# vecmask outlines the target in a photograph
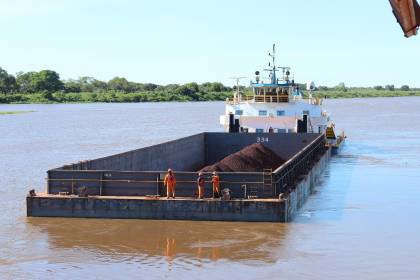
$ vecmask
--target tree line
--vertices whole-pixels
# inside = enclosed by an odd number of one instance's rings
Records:
[[[77,79],[62,80],[57,72],[50,70],[44,70],[37,72],[20,72],[15,75],[10,74],[0,67],[0,103],[65,103],[88,102],[147,102],[170,101],[208,101],[225,100],[233,95],[234,88],[227,87],[219,82],[210,82],[199,84],[193,82],[181,85],[177,84],[159,85],[151,83],[140,83],[129,81],[123,77],[116,77],[108,81],[103,81],[90,77],[81,77]],[[334,87],[320,86],[316,87],[316,93],[327,98],[333,98],[407,96],[420,95],[420,89],[404,85],[398,88],[391,84],[383,86],[365,87],[347,87],[343,82]],[[240,90],[245,94],[252,94],[252,88],[241,86]],[[301,89],[306,89],[306,84],[298,84]]]
[[[103,81],[90,77],[82,77],[75,79],[61,80],[59,75],[56,71],[50,70],[42,70],[38,72],[19,72],[15,76],[0,67],[0,103],[24,102],[27,101],[41,102],[45,100],[53,102],[93,102],[97,101],[102,102],[130,102],[153,101],[170,101],[174,100],[185,101],[216,100],[224,100],[231,95],[232,88],[224,86],[221,82],[208,82],[200,84],[193,82],[181,85],[177,84],[161,85],[150,83],[140,83],[129,81],[123,77],[116,77],[108,81]]]
[[[385,86],[379,85],[375,86],[372,88],[378,91],[408,91],[412,90],[415,91],[419,91],[420,89],[416,88],[409,88],[411,87],[407,85],[403,85],[399,88],[396,88],[393,84],[383,85]],[[345,85],[346,84],[342,82],[337,85],[333,87],[322,86],[318,86],[316,90],[325,91],[331,90],[347,92],[350,89],[370,89],[368,88],[348,87]]]

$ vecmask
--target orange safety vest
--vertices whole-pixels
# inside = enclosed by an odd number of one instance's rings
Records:
[[[219,191],[220,181],[220,180],[219,176],[216,175],[212,177],[213,189],[215,191]]]
[[[176,183],[176,180],[174,175],[172,174],[171,176],[168,172],[168,175],[167,173],[164,179],[164,185],[168,187],[174,187]]]
[[[203,187],[204,187],[205,183],[205,181],[204,177],[200,176],[199,178],[198,176],[197,182],[198,186]]]

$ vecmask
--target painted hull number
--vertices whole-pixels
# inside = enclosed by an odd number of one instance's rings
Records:
[[[257,143],[262,143],[269,142],[269,138],[267,137],[257,137]]]

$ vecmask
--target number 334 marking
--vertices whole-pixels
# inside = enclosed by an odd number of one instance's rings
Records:
[[[257,143],[260,143],[269,142],[269,138],[267,137],[257,137]]]

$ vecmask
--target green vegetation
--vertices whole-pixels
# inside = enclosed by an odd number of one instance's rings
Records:
[[[379,91],[369,88],[351,88],[347,90],[349,91],[344,92],[332,90],[324,91],[321,90],[316,92],[319,96],[329,98],[356,98],[377,97],[387,97],[410,96],[420,96],[420,90],[403,91],[401,90],[389,91],[383,90]]]
[[[347,87],[341,82],[338,86],[329,88],[330,87],[319,86],[316,92],[319,96],[329,98],[354,98],[377,97],[386,97],[409,96],[420,96],[420,88],[411,88],[407,85],[403,85],[400,89],[396,89],[394,85],[376,86],[371,88],[353,87]]]
[[[195,96],[188,96],[164,91],[144,92],[137,92],[129,93],[110,91],[105,92],[90,92],[68,93],[64,92],[44,93],[25,93],[7,94],[9,95],[0,94],[0,103],[19,103],[23,104],[38,103],[78,103],[101,102],[151,102],[174,101],[201,101],[224,100],[232,95],[231,92],[198,92],[193,95]]]
[[[32,110],[27,110],[29,111],[0,111],[0,115],[18,114],[28,113],[32,112],[36,112]]]
[[[89,77],[81,77],[76,80],[61,80],[57,72],[50,70],[44,70],[37,72],[19,72],[15,77],[0,67],[0,103],[74,103],[97,102],[149,102],[172,101],[210,101],[225,100],[233,95],[234,88],[227,87],[218,82],[198,84],[193,82],[181,85],[176,84],[162,85],[132,82],[122,77],[116,77],[106,82]],[[334,87],[319,86],[316,92],[319,96],[330,98],[379,97],[404,96],[420,95],[420,88],[410,88],[407,84],[396,90],[393,84],[368,88],[347,87],[343,82]],[[250,88],[240,88],[249,94]],[[305,84],[299,86],[305,89]]]
[[[148,102],[171,101],[197,101],[224,100],[232,95],[232,88],[227,87],[218,82],[198,84],[193,82],[182,85],[175,84],[171,84],[163,86],[150,83],[138,83],[129,81],[121,77],[116,77],[107,82],[102,81],[89,77],[82,77],[76,80],[61,80],[57,72],[50,70],[43,70],[39,72],[20,72],[15,76],[9,74],[0,67],[0,103],[69,103],[92,102]]]

